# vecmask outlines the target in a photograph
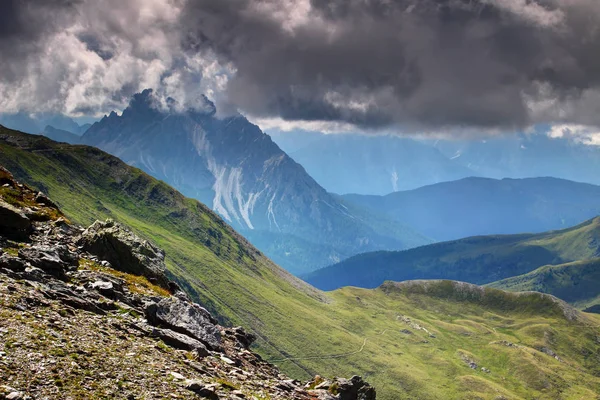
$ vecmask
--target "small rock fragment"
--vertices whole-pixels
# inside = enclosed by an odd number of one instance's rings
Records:
[[[194,380],[186,382],[186,389],[192,391],[201,397],[206,398],[212,400],[218,400],[219,398],[215,390],[215,387],[211,385],[205,385],[200,381]]]
[[[221,360],[230,365],[235,365],[236,363],[236,362],[227,357],[223,356],[220,356]]]
[[[23,394],[19,392],[15,391],[10,393],[9,394],[5,396],[6,400],[18,400],[23,399]]]
[[[185,380],[185,377],[182,375],[176,372],[171,371],[170,374],[174,379],[179,380]]]

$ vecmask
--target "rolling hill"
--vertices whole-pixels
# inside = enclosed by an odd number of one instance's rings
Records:
[[[596,312],[600,311],[600,258],[590,259],[557,265],[547,265],[539,268],[529,273],[492,283],[487,286],[512,291],[534,291],[552,294],[580,308]]]
[[[377,287],[387,280],[400,281],[419,279],[449,279],[484,284],[530,272],[541,266],[591,259],[600,256],[600,217],[596,217],[572,228],[537,234],[479,236],[434,244],[399,252],[375,252],[358,255],[331,266],[314,272],[306,277],[306,281],[323,290],[331,290],[346,286],[355,286],[367,288]]]
[[[8,168],[20,180],[47,193],[74,222],[87,224],[96,219],[113,218],[165,250],[167,267],[172,275],[194,298],[213,312],[225,324],[241,324],[258,336],[256,350],[294,377],[305,378],[317,372],[327,376],[361,374],[378,388],[378,399],[496,399],[500,396],[512,399],[596,398],[600,388],[600,344],[597,334],[600,317],[576,311],[553,297],[539,294],[513,294],[497,290],[450,282],[399,284],[387,283],[377,290],[346,288],[330,293],[324,293],[295,278],[271,262],[209,209],[197,201],[185,197],[166,184],[95,148],[56,143],[46,138],[14,132],[0,127],[0,164]]]
[[[504,179],[499,180],[486,178],[466,178],[457,181],[440,183],[409,191],[392,193],[385,196],[372,196],[350,195],[342,196],[346,201],[371,210],[412,227],[416,230],[437,241],[452,240],[471,236],[528,232],[533,233],[565,228],[575,225],[600,214],[600,186],[550,178]]]

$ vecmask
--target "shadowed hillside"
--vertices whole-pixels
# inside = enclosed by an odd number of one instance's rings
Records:
[[[305,277],[308,282],[324,290],[332,290],[343,286],[376,287],[387,280],[400,281],[416,279],[450,279],[483,284],[530,272],[541,266],[549,264],[558,264],[597,257],[600,253],[600,216],[572,228],[538,234],[480,236],[439,243],[399,252],[376,252],[361,254],[315,272]]]

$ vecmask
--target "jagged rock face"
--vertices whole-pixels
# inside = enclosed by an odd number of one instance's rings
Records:
[[[353,376],[350,380],[342,378],[338,379],[338,391],[340,400],[351,400],[355,399],[360,400],[376,400],[376,394],[375,389],[362,380],[362,378],[358,376]]]
[[[18,256],[32,265],[50,274],[60,277],[64,277],[66,272],[73,267],[77,267],[78,258],[70,252],[66,245],[56,245],[52,246],[42,245],[33,245],[22,249],[18,250]]]
[[[149,321],[158,326],[166,326],[175,331],[187,334],[195,339],[200,341],[214,350],[218,350],[222,348],[221,340],[219,331],[215,326],[216,322],[207,310],[197,304],[188,302],[182,301],[175,297],[163,298],[159,303],[152,303],[145,308],[146,315]]]
[[[17,240],[26,240],[33,231],[33,222],[38,221],[42,222],[47,221],[54,221],[64,217],[55,203],[50,200],[42,192],[36,191],[26,185],[16,182],[12,174],[0,165],[0,222],[0,234],[5,237]]]
[[[211,354],[203,343],[187,335],[176,332],[169,329],[164,329],[152,327],[150,336],[158,338],[171,347],[182,350],[193,351],[198,356],[205,357]]]
[[[184,112],[158,111],[153,103],[152,91],[147,90],[140,94],[136,95],[121,117],[113,113],[90,128],[82,138],[83,143],[94,145],[119,157],[128,163],[141,168],[158,178],[170,183],[188,196],[197,198],[210,206],[236,228],[241,229],[291,232],[300,230],[302,226],[311,223],[322,224],[327,217],[327,203],[336,208],[338,203],[307,175],[301,166],[291,159],[256,126],[240,116],[219,119],[214,117],[215,106],[206,99],[207,112],[188,111]],[[310,221],[304,219],[308,215],[314,218]]]
[[[47,198],[43,193],[35,191],[28,187],[15,181],[11,173],[0,165],[0,222],[0,235],[7,238],[17,240],[27,240],[29,236],[33,231],[33,221],[38,220],[45,221],[61,217],[62,215],[58,210],[56,205]]]
[[[318,375],[311,381],[307,385],[314,388],[313,392],[319,400],[376,400],[376,390],[366,382],[359,376],[354,376],[350,379],[340,378],[336,378],[332,380],[325,380]],[[334,396],[332,392],[338,393]]]
[[[224,328],[201,306],[190,301],[185,294],[172,290],[173,294],[152,282],[164,283],[167,288],[178,288],[164,276],[164,252],[113,222],[97,222],[86,230],[71,225],[62,218],[32,222],[30,236],[17,243],[0,234],[0,384],[0,399],[53,398],[143,398],[220,399],[259,398],[301,400],[328,399],[371,400],[375,397],[363,397],[364,393],[371,393],[360,379],[338,380],[339,394],[334,395],[332,390],[316,389],[280,374],[276,368],[248,349],[255,337],[240,328]],[[11,181],[21,198],[32,199],[28,188]],[[113,269],[107,258],[111,258],[119,270]],[[50,204],[50,200],[41,196],[37,200]],[[93,255],[86,248],[97,250]],[[0,227],[6,222],[0,219]]]
[[[2,225],[0,228],[0,235],[4,236],[11,239],[22,240],[28,237],[32,230],[32,221],[26,216],[21,211],[2,200],[0,200],[0,221],[2,221]]]
[[[82,249],[108,262],[115,268],[133,274],[146,276],[153,282],[164,288],[169,289],[169,282],[166,276],[166,266],[164,260],[164,252],[149,242],[141,239],[131,232],[112,220],[108,220],[104,222],[97,221],[83,232],[77,243]]]

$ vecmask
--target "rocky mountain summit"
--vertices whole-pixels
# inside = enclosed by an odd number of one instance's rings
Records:
[[[389,249],[401,249],[427,243],[427,239],[398,223],[394,229],[384,229],[369,216],[351,210],[336,197],[328,193],[298,164],[283,151],[258,127],[240,115],[216,117],[216,106],[205,97],[203,110],[165,109],[159,106],[152,90],[146,90],[133,97],[129,105],[120,115],[114,112],[94,124],[81,138],[81,143],[99,148],[169,184],[185,195],[202,201],[279,265],[296,274],[328,265],[360,252]]]
[[[176,283],[168,278],[162,250],[113,221],[97,222],[85,229],[70,223],[55,204],[43,194],[15,181],[8,171],[0,168],[0,399],[102,398],[142,399],[177,398],[240,399],[312,399],[375,400],[375,390],[359,377],[327,380],[317,376],[312,382],[303,383],[285,376],[250,349],[254,336],[240,327],[222,327],[203,306],[192,302]]]

